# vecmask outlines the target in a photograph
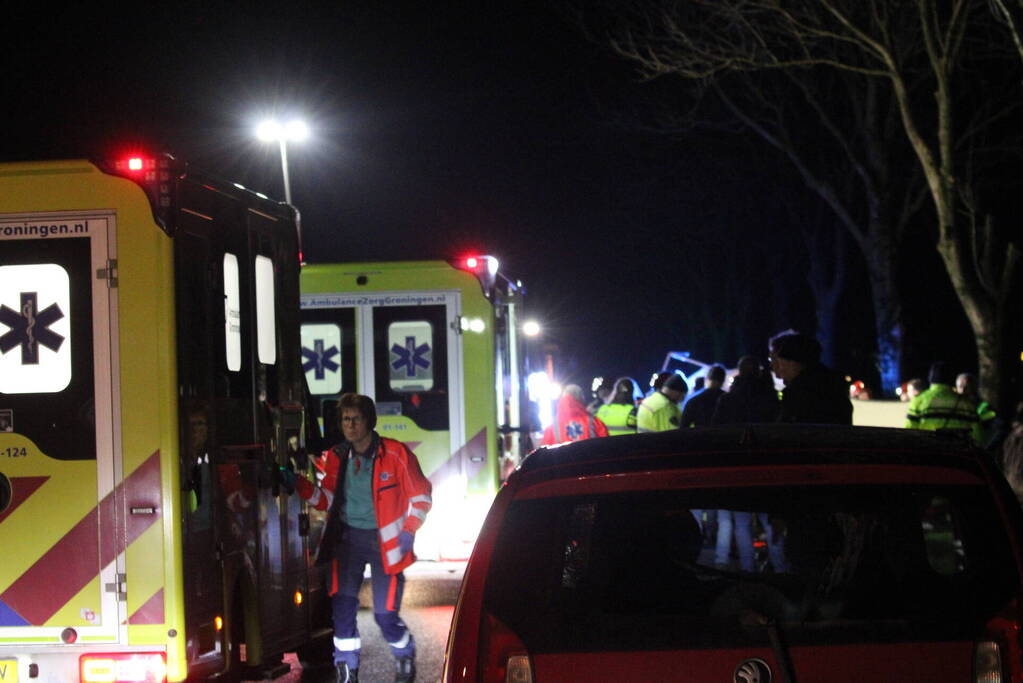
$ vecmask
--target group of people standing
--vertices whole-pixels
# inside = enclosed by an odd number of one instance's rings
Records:
[[[708,370],[703,386],[685,401],[689,388],[684,378],[676,373],[661,373],[655,377],[651,393],[637,403],[635,382],[629,378],[618,379],[606,398],[600,396],[587,407],[580,386],[567,386],[557,406],[554,424],[544,433],[544,445],[608,435],[653,432],[718,424],[786,422],[848,425],[852,423],[852,409],[846,379],[820,362],[821,346],[814,337],[789,330],[770,339],[770,367],[764,367],[754,356],[744,356],[738,360],[736,375],[726,390],[726,368],[716,364]],[[772,374],[784,382],[784,390],[776,391]]]
[[[976,377],[969,373],[956,374],[945,362],[935,362],[930,368],[927,381],[916,379],[907,383],[908,405],[906,427],[927,430],[951,429],[969,433],[977,444],[989,452],[999,465],[1018,499],[1023,503],[1023,402],[1018,402],[1009,420],[1003,420],[980,395]]]

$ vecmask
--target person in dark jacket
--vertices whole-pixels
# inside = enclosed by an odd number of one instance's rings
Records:
[[[849,398],[848,384],[841,376],[820,362],[821,345],[812,337],[792,330],[788,330],[772,337],[769,344],[772,372],[786,383],[782,395],[782,406],[779,421],[784,422],[852,425],[852,405]]]
[[[713,424],[768,423],[777,421],[780,409],[779,397],[769,373],[763,370],[755,357],[747,355],[740,358],[737,365],[737,374],[728,390],[720,396],[712,420]],[[739,566],[743,571],[752,572],[755,567],[753,539],[753,517],[758,514],[761,524],[768,532],[768,550],[771,563],[777,573],[785,570],[784,549],[779,535],[774,534],[771,522],[766,515],[744,510],[728,510],[720,509],[716,511],[717,529],[715,547],[715,565],[724,568],[729,566],[733,537],[739,560]]]
[[[724,393],[723,386],[726,374],[724,366],[715,364],[708,370],[704,387],[693,394],[684,404],[681,419],[681,428],[696,427],[710,425],[719,399]]]
[[[778,421],[780,408],[779,399],[769,375],[762,370],[758,361],[755,357],[747,355],[740,358],[737,367],[738,373],[733,380],[729,389],[719,397],[712,419],[712,424],[766,423]]]

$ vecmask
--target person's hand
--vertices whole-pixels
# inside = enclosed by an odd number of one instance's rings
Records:
[[[404,530],[399,533],[398,540],[400,552],[404,555],[412,551],[414,544],[414,533]]]

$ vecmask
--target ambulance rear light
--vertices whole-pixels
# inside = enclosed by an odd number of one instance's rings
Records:
[[[480,282],[486,296],[491,297],[499,268],[499,262],[497,258],[489,255],[468,255],[454,260],[452,264],[457,268],[474,274]]]
[[[141,178],[145,175],[155,173],[157,168],[157,158],[148,156],[136,155],[129,155],[114,160],[113,165],[113,169],[116,173],[137,179]]]
[[[150,202],[156,222],[166,231],[168,224],[166,218],[170,213],[172,205],[172,193],[176,168],[181,165],[169,154],[156,155],[132,152],[111,159],[97,160],[97,165],[105,172],[132,180],[144,190]]]
[[[80,656],[80,683],[166,683],[166,661],[164,653],[96,653]]]

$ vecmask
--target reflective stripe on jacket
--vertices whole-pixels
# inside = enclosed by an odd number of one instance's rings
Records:
[[[665,431],[678,428],[680,424],[681,412],[676,403],[672,401],[662,392],[658,391],[644,399],[638,408],[637,415],[637,431],[641,433]]]
[[[378,445],[376,455],[373,460],[373,501],[379,534],[383,567],[388,574],[396,574],[414,562],[415,556],[411,551],[403,555],[399,549],[398,536],[402,530],[414,533],[421,527],[432,505],[432,487],[430,481],[424,476],[414,453],[400,441],[377,436]],[[344,472],[348,461],[353,455],[349,444],[343,442],[324,453],[324,478],[317,487],[302,476],[296,480],[296,491],[317,510],[329,510],[325,529],[317,554],[317,563],[321,564],[333,558],[334,548],[340,540],[342,528],[339,506],[343,504]]]
[[[975,402],[970,398],[958,393],[949,385],[933,383],[928,389],[912,399],[909,405],[905,427],[935,431],[939,429],[968,430],[975,441],[980,442],[980,420]]]
[[[611,403],[600,406],[596,414],[597,418],[604,422],[610,435],[629,434],[636,432],[636,418],[637,410],[634,405],[623,403]]]

